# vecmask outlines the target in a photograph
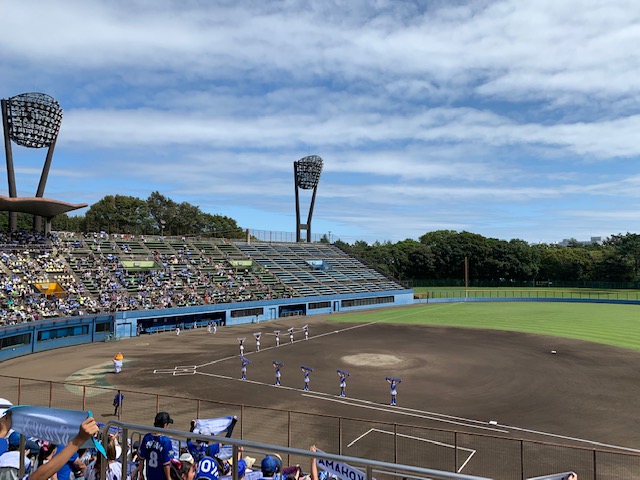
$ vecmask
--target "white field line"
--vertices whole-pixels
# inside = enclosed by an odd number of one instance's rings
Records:
[[[640,453],[640,450],[627,447],[620,446],[574,437],[533,430],[524,428],[511,426],[501,425],[507,428],[520,431],[539,435],[546,436],[579,442],[597,446],[621,450],[636,453]]]
[[[193,365],[188,366],[176,366],[172,368],[160,369],[156,369],[152,372],[155,373],[171,374],[173,375],[178,374],[184,372],[195,373],[197,366]]]
[[[408,412],[402,412],[396,411],[394,407],[386,407],[358,404],[356,400],[337,396],[333,398],[325,396],[328,394],[321,394],[307,393],[308,392],[301,394],[304,396],[317,399],[339,403],[365,409],[366,409],[395,413],[402,415],[430,420],[434,421],[463,426],[465,427],[484,430],[501,433],[509,433],[509,431],[495,428],[472,424],[472,423],[461,421],[456,421],[431,415]]]
[[[483,426],[490,424],[486,421],[482,421],[433,412],[398,406],[397,405],[388,411],[397,412],[403,415],[406,411],[408,413],[414,413],[431,415],[448,419],[461,421],[466,423],[474,423]],[[379,406],[382,404],[367,400],[350,397],[348,397],[349,400],[375,406]],[[510,433],[508,430],[486,427],[492,430],[507,434]],[[321,395],[326,395],[333,398],[333,395],[320,392],[312,392]]]
[[[465,451],[470,452],[467,458],[458,469],[456,473],[460,473],[476,452],[476,450],[464,447],[457,447],[453,445],[442,442],[437,441],[428,439],[421,437],[412,436],[403,434],[395,434],[395,436],[402,437],[414,440],[421,441],[448,448],[452,448]],[[375,432],[386,434],[394,435],[394,432],[371,428],[366,432],[355,439],[347,445],[347,448],[353,446],[356,442],[360,440],[370,433]]]
[[[301,342],[306,342],[329,335],[332,335],[348,331],[353,329],[365,327],[380,322],[369,322],[371,323],[357,325],[312,336],[310,335],[308,340],[302,339],[294,340],[294,342],[289,342],[287,337],[286,341],[281,341],[280,345],[277,348],[275,345],[261,348],[260,352],[253,351],[244,353],[245,357],[273,349],[279,348],[283,348],[290,345],[297,344]],[[239,357],[235,355],[214,360],[197,366],[197,368],[200,368],[231,359]]]

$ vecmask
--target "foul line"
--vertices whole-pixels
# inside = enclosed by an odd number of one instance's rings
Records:
[[[367,435],[372,432],[376,432],[393,435],[406,438],[425,442],[440,446],[471,452],[467,458],[457,470],[457,473],[460,473],[476,452],[476,450],[464,447],[461,447],[433,440],[428,439],[421,437],[412,436],[403,434],[399,434],[389,431],[382,430],[374,428],[371,428],[366,432],[355,439],[347,445],[347,449],[352,446]]]
[[[272,346],[262,348],[258,351],[247,352],[242,355],[245,357],[277,348],[283,348],[287,346],[302,342],[306,342],[329,335],[333,335],[355,329],[369,326],[381,322],[370,322],[359,325],[355,325],[338,330],[334,330],[330,332],[321,333],[317,335],[310,335],[308,339],[303,339],[295,340],[292,342],[280,342],[280,346],[270,345]],[[199,365],[194,365],[193,370],[197,369],[236,358],[240,357],[240,354],[216,359]],[[175,369],[180,367],[175,367],[173,368],[158,368],[153,371],[153,373],[169,373],[173,375]],[[197,374],[202,372],[193,372]]]
[[[397,407],[389,408],[383,408],[372,402],[356,399],[336,396],[335,398],[329,397],[325,394],[320,392],[308,393],[304,392],[302,396],[339,403],[356,407],[388,412],[395,413],[402,415],[430,420],[473,428],[502,433],[510,433],[509,431],[495,428],[476,425],[462,421],[457,421],[430,415],[440,415],[438,414],[431,414],[431,412],[414,413],[410,412],[405,412],[396,410]],[[371,405],[358,404],[357,402],[364,403],[371,403]],[[475,420],[470,420],[467,422],[479,422]]]
[[[622,450],[636,453],[640,453],[640,450],[627,447],[624,447],[600,442],[573,437],[563,435],[544,432],[518,427],[508,426],[504,425],[504,427],[519,431],[558,438],[585,443],[598,446]]]

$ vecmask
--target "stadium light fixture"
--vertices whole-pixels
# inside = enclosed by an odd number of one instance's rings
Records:
[[[9,193],[9,197],[17,198],[17,194],[11,141],[28,148],[48,148],[48,150],[35,197],[43,197],[55,145],[61,125],[63,111],[59,103],[51,96],[41,93],[24,93],[5,99],[1,99],[1,103]],[[10,212],[9,219],[9,231],[15,231],[17,227],[17,212]],[[34,215],[34,230],[39,231],[41,227],[41,217]]]

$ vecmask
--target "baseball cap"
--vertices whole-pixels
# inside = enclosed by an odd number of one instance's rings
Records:
[[[20,445],[20,435],[19,433],[14,431],[10,435],[8,441],[9,446],[14,447],[16,447]]]
[[[278,460],[275,457],[267,455],[261,462],[261,467],[262,473],[266,475],[276,473],[280,465]],[[270,476],[272,475],[267,475]]]
[[[40,449],[40,445],[36,442],[32,440],[27,440],[24,448],[30,450],[30,455],[37,455]]]
[[[247,469],[247,465],[244,459],[240,459],[238,462],[238,478],[240,478],[245,475],[246,469]]]
[[[195,462],[193,457],[190,453],[186,452],[181,455],[180,454],[179,460],[182,462],[188,462],[192,464],[196,463]]]
[[[165,424],[172,424],[175,422],[172,420],[168,412],[160,412],[155,416],[154,425],[156,427],[164,427]]]

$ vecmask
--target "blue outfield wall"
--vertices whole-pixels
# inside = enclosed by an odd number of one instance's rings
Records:
[[[274,320],[293,315],[317,315],[393,306],[409,305],[414,303],[413,290],[406,289],[381,292],[308,297],[301,297],[262,301],[245,302],[152,310],[140,310],[42,320],[0,328],[0,361],[42,351],[82,344],[136,336],[139,329],[146,333],[171,329],[178,325],[184,328],[191,328],[195,324],[203,326],[212,321],[227,326]]]

